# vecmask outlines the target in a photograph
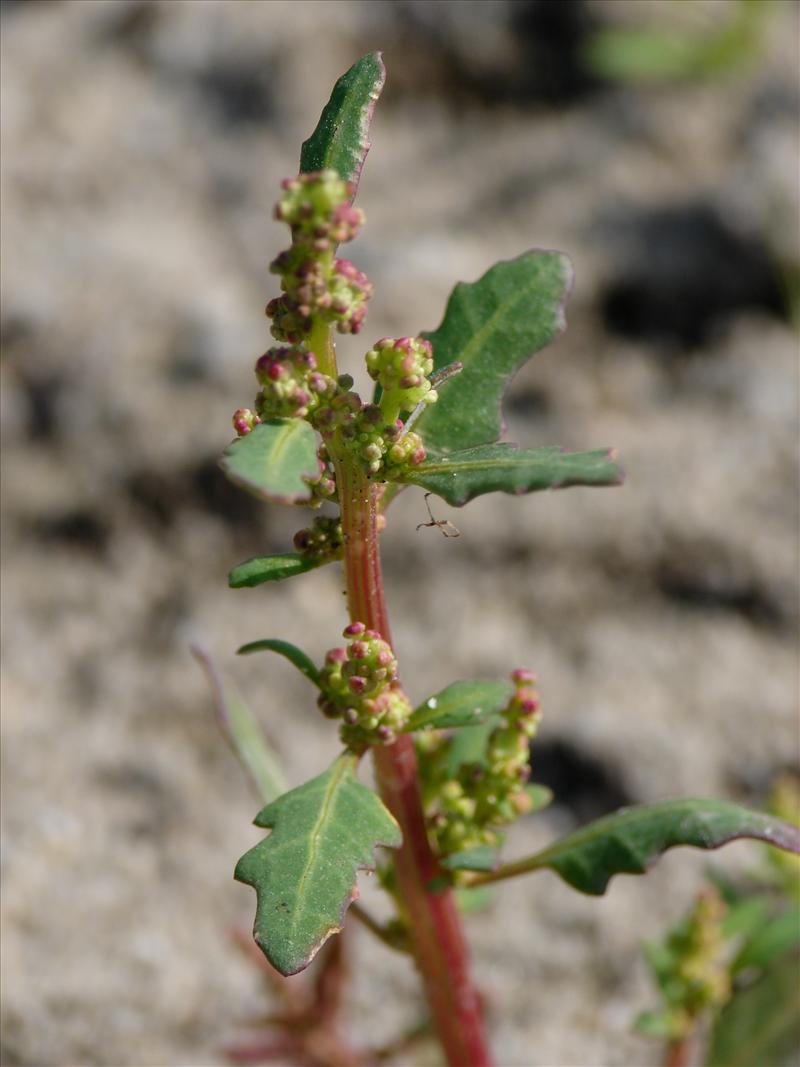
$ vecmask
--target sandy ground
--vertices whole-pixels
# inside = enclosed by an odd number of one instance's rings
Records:
[[[640,802],[685,793],[758,801],[776,769],[797,762],[797,340],[776,290],[789,277],[797,227],[797,6],[776,5],[759,59],[737,76],[658,88],[562,86],[558,100],[526,81],[533,60],[514,39],[509,4],[308,2],[42,2],[5,5],[2,18],[3,226],[3,1064],[179,1067],[223,1063],[221,1048],[265,1002],[257,973],[229,945],[227,929],[252,922],[252,891],[230,880],[235,859],[261,835],[249,823],[258,805],[216,729],[189,641],[204,641],[256,707],[293,785],[319,772],[336,752],[335,737],[286,663],[235,659],[233,649],[250,638],[283,635],[320,659],[343,625],[341,579],[336,566],[261,590],[227,591],[226,570],[251,555],[286,549],[305,516],[263,507],[226,485],[214,464],[229,438],[230,412],[253,398],[252,360],[269,344],[262,308],[275,286],[265,267],[285,240],[270,208],[337,75],[366,50],[385,48],[389,77],[359,198],[369,222],[351,255],[377,286],[364,337],[339,346],[347,370],[374,338],[435,327],[451,285],[531,246],[564,248],[578,274],[566,335],[520,372],[508,402],[509,437],[522,443],[619,448],[629,476],[625,488],[478,500],[462,511],[437,507],[461,529],[457,541],[414,527],[426,518],[421,492],[401,496],[384,540],[388,596],[405,680],[419,700],[459,676],[502,675],[521,664],[539,671],[545,715],[542,771],[557,743],[580,755],[606,784],[592,795],[580,770],[568,775],[562,804],[514,828],[508,854],[532,849],[617,795]],[[631,1032],[632,1017],[653,1002],[638,944],[686,909],[709,861],[703,854],[670,854],[647,879],[619,879],[601,901],[580,897],[548,874],[498,890],[487,912],[468,919],[501,1067],[647,1067],[659,1050]],[[356,930],[352,1021],[363,1040],[385,1039],[416,1019],[420,1004],[413,971]],[[625,20],[637,6],[612,3],[573,6],[593,18]],[[713,860],[732,869],[758,861],[758,848],[740,843]],[[637,334],[630,305],[653,313]]]

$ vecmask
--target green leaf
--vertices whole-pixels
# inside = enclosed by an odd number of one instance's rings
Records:
[[[269,745],[253,714],[233,687],[225,684],[208,652],[194,645],[191,650],[206,672],[212,690],[218,722],[231,747],[251,779],[264,803],[271,802],[285,791],[286,785],[276,755]]]
[[[441,497],[451,505],[460,506],[477,496],[492,492],[519,494],[540,490],[578,485],[608,486],[621,484],[622,476],[613,451],[605,449],[579,453],[565,452],[554,446],[532,449],[522,449],[513,444],[502,443],[482,446],[448,454],[432,454],[424,463],[405,472],[402,480],[419,486]]]
[[[342,178],[357,185],[365,159],[370,147],[369,131],[375,105],[385,82],[385,68],[379,51],[364,56],[339,78],[312,134],[302,145],[300,164],[301,173],[308,173],[330,168],[337,171]]]
[[[295,553],[285,553],[269,556],[251,558],[231,570],[228,577],[229,587],[234,588],[255,587],[266,582],[284,579],[316,568],[321,565],[320,562]]]
[[[493,899],[493,893],[491,887],[485,887],[481,886],[473,888],[456,886],[454,891],[457,906],[462,915],[475,914],[485,910],[491,903]]]
[[[296,646],[286,641],[278,639],[261,639],[246,644],[237,649],[237,654],[242,655],[248,654],[258,651],[272,651],[284,656],[291,662],[316,686],[320,687],[320,675],[319,671],[311,659],[301,650]]]
[[[525,790],[532,801],[532,806],[529,810],[528,814],[532,814],[549,806],[552,802],[554,798],[553,792],[549,787],[535,783],[528,784]]]
[[[491,846],[478,846],[448,855],[441,860],[441,866],[451,870],[492,871],[498,866],[499,859],[497,850]]]
[[[299,418],[269,420],[255,426],[251,432],[231,443],[222,455],[221,466],[230,480],[263,499],[274,503],[293,504],[308,502],[312,496],[309,480],[318,479],[317,438],[309,422]]]
[[[489,718],[479,725],[461,728],[450,740],[447,756],[447,773],[450,778],[456,777],[461,767],[468,764],[475,764],[484,765],[487,745],[493,730],[504,721],[499,714]]]
[[[497,263],[474,283],[458,283],[451,294],[439,329],[422,334],[432,343],[435,371],[459,360],[464,368],[443,387],[436,403],[426,407],[416,426],[427,448],[435,452],[450,452],[493,442],[502,434],[501,400],[509,379],[529,358],[561,332],[565,325],[563,306],[571,284],[572,270],[568,258],[558,252],[532,250],[514,259]]]
[[[324,773],[278,798],[259,813],[254,823],[272,831],[268,837],[246,853],[237,863],[234,878],[255,888],[258,902],[253,936],[272,965],[282,974],[291,975],[305,968],[328,937],[342,928],[347,908],[354,898],[357,869],[375,870],[374,846],[398,847],[401,842],[401,830],[378,796],[356,779],[357,757],[346,752]]]
[[[800,911],[797,906],[792,906],[786,911],[770,919],[754,932],[753,936],[745,943],[732,964],[732,969],[735,973],[750,967],[764,968],[770,965],[775,959],[793,949],[800,947]]]
[[[796,1062],[796,1051],[800,1043],[800,984],[798,980],[798,959],[791,953],[778,965],[768,970],[761,979],[737,992],[718,1016],[712,1033],[706,1067],[788,1067]]]
[[[482,679],[471,681],[457,681],[428,699],[413,712],[404,728],[408,732],[426,729],[442,729],[474,726],[495,715],[506,706],[514,691],[510,682]]]
[[[640,874],[645,872],[662,853],[675,846],[683,845],[710,850],[740,838],[759,839],[791,852],[800,852],[800,829],[767,814],[752,811],[730,802],[705,799],[679,799],[622,809],[584,827],[531,857],[512,863],[485,878],[489,880],[497,880],[543,868],[550,868],[572,887],[590,895],[603,895],[612,876],[621,873]]]

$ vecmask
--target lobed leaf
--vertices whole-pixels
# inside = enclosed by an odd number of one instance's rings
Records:
[[[217,720],[232,749],[249,776],[264,803],[268,803],[285,792],[286,786],[276,755],[270,746],[251,710],[232,686],[225,684],[209,654],[203,649],[193,645],[192,653],[205,670],[213,693]]]
[[[508,702],[514,691],[510,682],[482,679],[471,681],[457,681],[428,699],[414,711],[405,726],[407,732],[425,729],[437,729],[469,727],[485,722],[488,717],[496,715]]]
[[[706,799],[679,799],[626,808],[590,824],[534,855],[503,867],[493,875],[486,876],[487,880],[495,880],[549,867],[572,887],[587,894],[603,895],[612,876],[622,873],[642,874],[668,849],[680,845],[712,850],[739,838],[759,839],[791,852],[800,852],[800,829],[767,814],[752,811],[730,802]]]
[[[448,454],[434,454],[418,467],[410,468],[403,476],[403,481],[417,485],[441,497],[453,506],[461,506],[475,497],[491,492],[518,494],[547,489],[579,485],[607,486],[621,484],[622,475],[613,451],[604,449],[579,453],[565,452],[555,446],[524,450],[512,444],[502,443],[481,446]]]
[[[280,580],[314,569],[322,564],[296,553],[284,553],[262,557],[254,557],[233,568],[230,572],[228,578],[229,587],[234,588],[255,587],[266,582]]]
[[[319,478],[316,435],[308,422],[300,418],[270,419],[259,424],[248,434],[232,442],[222,455],[221,466],[230,480],[267,501],[286,504],[307,503],[313,495],[308,481]]]
[[[287,793],[265,807],[255,819],[256,825],[272,830],[269,836],[240,858],[233,877],[257,890],[257,910],[253,936],[270,962],[281,974],[291,975],[305,968],[328,937],[342,928],[346,911],[356,894],[356,872],[360,869],[375,870],[375,846],[398,847],[402,841],[399,826],[376,794],[356,779],[357,756],[344,752],[326,772]]]
[[[570,261],[561,252],[532,250],[514,259],[497,263],[474,283],[458,283],[451,293],[442,322],[436,331],[423,333],[433,346],[434,367],[436,372],[457,361],[463,364],[462,370],[442,390],[437,401],[422,413],[416,427],[429,451],[444,453],[495,442],[502,433],[501,400],[509,380],[524,363],[565,328],[564,305],[573,279]]]
[[[385,82],[385,69],[380,52],[374,52],[364,56],[339,78],[312,134],[301,146],[300,173],[307,173],[328,169],[336,170],[343,179],[357,186],[366,156],[371,146],[369,131],[375,105]]]
[[[237,649],[237,654],[242,655],[264,650],[273,651],[285,657],[316,686],[320,686],[320,675],[319,671],[311,659],[300,649],[289,642],[279,639],[261,639],[246,644]]]

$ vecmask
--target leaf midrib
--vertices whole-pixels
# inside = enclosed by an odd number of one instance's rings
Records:
[[[528,286],[515,293],[510,297],[500,303],[481,329],[471,335],[471,339],[455,358],[466,364],[470,362],[476,349],[480,349],[483,345],[485,340],[496,328],[496,320],[501,317],[530,295],[531,291],[535,290],[539,282],[539,273],[537,270],[536,276],[531,278]],[[471,309],[469,304],[467,304],[465,316],[468,320],[475,317],[470,313]],[[466,283],[461,283],[458,288],[458,294],[460,298]],[[424,336],[428,337],[432,335],[425,332]],[[540,253],[531,253],[532,256]]]

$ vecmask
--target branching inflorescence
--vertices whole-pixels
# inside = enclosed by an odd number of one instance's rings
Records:
[[[282,290],[266,307],[275,344],[256,360],[257,393],[252,409],[240,408],[232,418],[237,437],[225,452],[222,466],[233,480],[267,501],[327,509],[294,535],[295,552],[251,559],[231,573],[231,585],[252,587],[343,559],[350,620],[343,633],[347,644],[329,651],[321,668],[290,643],[272,637],[243,646],[242,652],[270,649],[288,657],[317,689],[317,706],[326,718],[338,721],[343,751],[326,772],[278,797],[254,725],[238,711],[225,719],[235,745],[258,783],[266,805],[255,821],[271,834],[241,859],[235,876],[257,889],[256,937],[268,959],[285,975],[305,968],[329,936],[340,930],[356,892],[356,870],[376,867],[375,846],[395,848],[393,859],[381,860],[381,881],[392,893],[397,913],[389,934],[359,912],[369,928],[394,947],[409,945],[424,983],[431,1019],[451,1067],[477,1067],[490,1064],[480,999],[473,985],[454,886],[468,887],[548,867],[581,892],[602,893],[615,873],[644,871],[661,852],[679,843],[712,849],[736,837],[751,836],[797,851],[799,834],[785,823],[717,801],[670,802],[619,812],[527,858],[502,867],[499,856],[505,826],[546,803],[548,791],[531,785],[530,746],[541,716],[534,674],[516,669],[509,682],[481,679],[453,683],[415,708],[403,686],[389,631],[378,545],[388,506],[407,485],[415,484],[457,506],[489,491],[517,494],[572,485],[617,485],[622,475],[609,449],[569,454],[554,446],[525,449],[501,440],[501,396],[514,371],[564,328],[563,305],[571,283],[570,262],[560,253],[535,250],[494,266],[478,282],[457,285],[436,332],[378,340],[366,354],[365,369],[375,388],[366,402],[338,369],[332,335],[360,333],[373,285],[337,248],[357,235],[366,220],[352,202],[367,149],[369,122],[384,76],[381,58],[366,56],[340,79],[312,137],[303,144],[300,175],[285,182],[275,215],[290,227],[292,244],[271,263]],[[359,761],[372,751],[379,796],[356,779]]]

